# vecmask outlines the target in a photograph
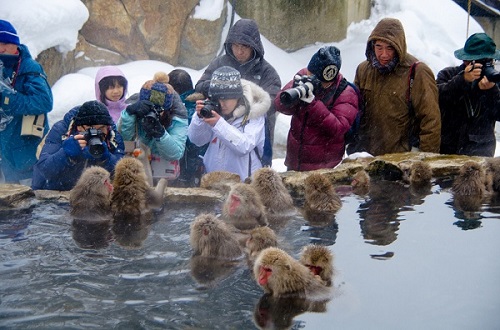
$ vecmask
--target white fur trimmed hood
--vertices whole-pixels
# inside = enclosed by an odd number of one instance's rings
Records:
[[[250,81],[241,78],[241,82],[243,90],[243,96],[247,99],[250,110],[248,117],[248,119],[259,118],[257,117],[265,116],[269,110],[271,106],[271,99],[269,95],[266,91],[256,84]],[[246,112],[245,105],[240,105],[234,110],[233,115],[233,119],[235,119],[244,116]]]

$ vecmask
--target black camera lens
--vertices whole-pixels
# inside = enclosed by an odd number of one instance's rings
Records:
[[[495,70],[493,63],[489,62],[484,64],[483,65],[482,70],[482,74],[487,77],[488,81],[496,83],[500,82],[500,72]]]
[[[288,89],[282,92],[280,96],[280,100],[282,104],[286,106],[290,105],[294,103],[306,95],[310,88],[307,84],[303,84],[293,88]]]
[[[104,152],[104,147],[102,143],[104,139],[104,135],[101,130],[93,128],[89,128],[85,133],[84,135],[89,149],[89,153],[95,158],[101,158]]]
[[[204,106],[200,111],[200,116],[202,116],[204,118],[209,118],[213,117],[212,111],[214,111],[220,114],[220,107],[218,101],[217,103],[213,101],[209,100],[208,100],[204,102]]]

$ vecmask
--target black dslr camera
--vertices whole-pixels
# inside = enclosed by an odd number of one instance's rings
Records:
[[[286,90],[281,93],[280,98],[281,103],[286,106],[290,105],[294,103],[300,99],[306,96],[309,90],[311,93],[320,86],[320,82],[315,75],[308,76],[306,75],[301,76],[297,75],[294,78],[294,87]]]
[[[219,115],[221,112],[220,104],[211,100],[206,100],[205,102],[204,100],[204,105],[200,112],[199,112],[201,117],[205,118],[209,118],[213,117],[211,110],[212,111],[216,111]]]
[[[482,64],[482,70],[480,79],[485,76],[487,77],[488,81],[496,83],[500,82],[500,72],[495,70],[494,65],[491,60],[488,59],[484,60],[479,60],[474,62]]]
[[[89,153],[95,158],[101,158],[104,152],[104,147],[102,144],[105,138],[104,134],[101,130],[93,128],[88,128],[83,134],[86,141],[89,149]]]
[[[160,106],[156,105],[152,106],[150,111],[145,115],[143,119],[144,121],[153,123],[154,122],[159,121],[161,112],[164,111],[164,108]]]

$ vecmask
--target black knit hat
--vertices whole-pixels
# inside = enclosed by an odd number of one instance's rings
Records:
[[[239,72],[235,69],[228,66],[224,66],[214,71],[211,78],[208,94],[209,97],[215,99],[240,99],[243,95],[243,91],[241,83],[241,76]]]
[[[76,126],[89,125],[113,125],[114,123],[112,118],[110,115],[108,110],[105,105],[98,101],[89,101],[82,104],[74,118],[74,123]]]
[[[317,51],[312,57],[307,67],[308,70],[313,74],[321,81],[325,82],[329,82],[333,81],[336,77],[341,67],[342,60],[341,59],[340,50],[334,46],[324,46]]]

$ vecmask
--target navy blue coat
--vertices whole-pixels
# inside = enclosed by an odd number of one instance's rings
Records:
[[[19,56],[1,54],[0,59],[4,66],[3,75],[12,79],[12,73],[16,71],[13,87],[16,91],[15,95],[0,91],[0,108],[8,115],[13,117],[12,121],[8,124],[4,131],[0,131],[0,149],[2,169],[7,183],[19,183],[19,180],[29,179],[32,175],[32,168],[36,161],[36,150],[41,141],[40,137],[29,135],[21,136],[21,131],[23,115],[35,115],[46,114],[52,110],[53,100],[51,89],[46,79],[42,66],[31,57],[28,48],[24,45],[19,45]],[[44,134],[49,130],[48,120],[45,119]]]
[[[46,137],[45,142],[38,161],[34,166],[32,184],[32,189],[43,189],[64,191],[71,190],[74,186],[85,168],[95,165],[100,166],[104,168],[113,174],[115,165],[124,155],[124,145],[123,138],[117,130],[115,125],[111,126],[110,134],[107,135],[106,140],[111,156],[105,161],[84,158],[83,156],[72,158],[68,157],[62,147],[62,143],[68,134],[77,135],[76,127],[72,124],[72,120],[78,111],[79,106],[72,109],[65,115],[63,119],[54,124]]]

